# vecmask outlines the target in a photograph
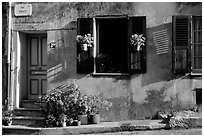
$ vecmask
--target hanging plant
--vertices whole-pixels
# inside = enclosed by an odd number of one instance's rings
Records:
[[[146,39],[142,34],[138,35],[137,34],[133,34],[130,39],[130,43],[133,48],[134,49],[138,51],[140,51],[142,46],[145,46],[145,43]]]
[[[76,40],[78,41],[76,42],[80,44],[78,45],[80,45],[82,50],[87,51],[89,47],[90,48],[93,47],[93,41],[94,39],[92,35],[90,34],[85,34],[84,36],[78,35],[77,36]]]

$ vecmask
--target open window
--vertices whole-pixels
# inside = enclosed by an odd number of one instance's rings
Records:
[[[97,75],[97,74],[102,75],[121,75],[125,74],[126,75],[132,73],[144,73],[146,69],[146,45],[139,51],[132,50],[130,46],[130,39],[131,35],[136,34],[145,36],[146,28],[146,17],[142,16],[142,17],[115,16],[114,16],[98,16],[92,19],[78,19],[78,26],[79,34],[85,34],[89,33],[93,34],[94,38],[94,47],[89,49],[88,53],[83,51],[77,50],[78,60],[78,72],[83,72],[88,73],[92,72]],[[85,54],[83,59],[82,56],[83,54]],[[90,20],[85,22],[85,20]],[[85,25],[80,25],[84,23]]]
[[[182,73],[201,74],[202,72],[202,17],[200,16],[187,16],[182,15],[184,16],[173,16],[173,65],[174,73]]]
[[[95,72],[98,73],[128,73],[128,21],[127,17],[109,17],[107,18],[101,17],[97,18],[96,19],[96,42],[97,40],[96,48],[95,69],[96,67]]]

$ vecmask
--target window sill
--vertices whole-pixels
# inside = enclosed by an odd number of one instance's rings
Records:
[[[127,73],[99,73],[95,72],[94,71],[93,76],[129,76],[131,74]]]
[[[191,72],[191,76],[202,76],[202,73],[199,73]]]

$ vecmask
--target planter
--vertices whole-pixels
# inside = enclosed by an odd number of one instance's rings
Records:
[[[11,126],[12,124],[12,122],[7,122],[9,123],[4,123],[3,125],[7,126]]]
[[[81,121],[77,120],[74,120],[72,125],[75,126],[80,126],[81,125]]]
[[[88,123],[91,124],[99,124],[100,122],[100,115],[99,114],[95,114],[93,115],[89,115],[88,119]]]
[[[78,115],[78,120],[81,121],[81,125],[87,125],[88,123],[88,119],[87,115]]]
[[[68,123],[64,122],[62,123],[62,127],[66,127],[66,124]]]
[[[9,126],[13,125],[12,124],[12,120],[9,120],[7,119],[2,121],[2,125]]]

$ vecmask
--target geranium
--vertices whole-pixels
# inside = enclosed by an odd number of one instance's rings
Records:
[[[140,47],[145,45],[146,38],[141,34],[139,35],[135,34],[131,36],[130,40],[130,44],[133,46],[135,47],[133,48],[137,48],[135,49],[139,51],[139,50],[142,48]]]
[[[79,43],[82,49],[82,50],[87,51],[88,49],[88,47],[92,47],[93,45],[93,40],[94,40],[93,36],[90,35],[92,34],[85,34],[84,36],[78,35],[77,34],[77,38],[76,38],[78,43]]]

